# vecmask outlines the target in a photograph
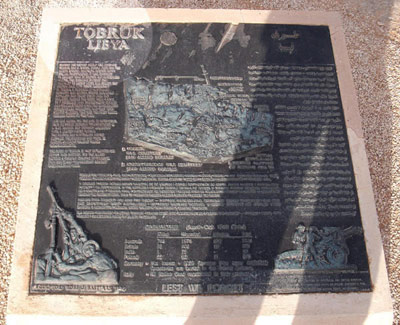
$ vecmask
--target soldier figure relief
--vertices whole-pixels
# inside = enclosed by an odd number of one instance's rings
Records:
[[[46,222],[46,228],[50,229],[51,233],[50,245],[46,252],[36,258],[34,282],[52,283],[75,282],[82,282],[110,284],[117,284],[118,280],[117,273],[117,263],[103,251],[97,242],[89,239],[81,227],[77,222],[73,214],[60,207],[57,203],[52,190],[48,185],[47,190],[53,202],[50,217]],[[60,249],[57,244],[57,233],[62,233],[62,246]]]
[[[348,256],[350,252],[345,240],[353,236],[362,234],[361,228],[357,227],[351,227],[344,229],[337,227],[324,227],[320,229],[314,226],[307,227],[301,222],[297,227],[292,238],[292,243],[295,245],[296,249],[284,252],[278,255],[275,260],[275,268],[280,269],[315,269],[319,270],[326,269],[347,269],[356,267],[348,264]]]

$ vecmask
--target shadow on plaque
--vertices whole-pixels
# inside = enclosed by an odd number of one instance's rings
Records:
[[[269,25],[262,28],[258,39],[248,39],[249,49],[254,41],[266,46],[257,51],[243,76],[241,87],[250,100],[250,105],[246,107],[246,101],[241,102],[249,116],[236,139],[236,152],[227,160],[226,181],[220,196],[215,218],[210,219],[210,240],[196,244],[196,260],[203,260],[203,276],[196,280],[204,295],[254,295],[250,306],[244,303],[239,314],[247,316],[245,324],[255,323],[266,294],[367,292],[371,290],[371,282],[353,170],[328,28],[299,26]],[[213,309],[206,297],[198,296],[186,324],[202,323],[202,317]],[[226,51],[232,59],[231,64],[242,59],[240,51],[230,49],[228,43],[221,47],[221,43],[215,42],[215,56]],[[303,315],[319,307],[304,305],[300,296],[296,313]],[[233,31],[231,25],[225,25],[225,31],[253,35],[248,24]],[[218,39],[218,31],[208,24],[204,30],[208,38]],[[257,143],[257,136],[271,140],[247,151],[245,146]],[[364,306],[361,312],[367,315],[369,306]],[[294,317],[293,324],[299,324],[304,322]],[[235,323],[235,309],[231,316]],[[236,323],[245,323],[237,317]],[[203,62],[206,71],[208,62]]]

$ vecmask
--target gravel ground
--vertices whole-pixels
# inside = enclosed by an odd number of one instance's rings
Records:
[[[18,0],[12,1],[0,0],[0,121],[0,267],[0,323],[4,323],[4,314],[6,310],[8,283],[9,279],[22,164],[35,64],[42,8],[47,7],[178,7],[201,8],[254,9],[315,10],[337,11],[341,13],[362,119],[367,151],[381,229],[395,310],[395,323],[400,324],[400,134],[400,52],[400,1],[396,0],[252,0],[243,1],[235,0],[207,0],[203,1],[187,0],[148,1],[144,0],[78,1]]]

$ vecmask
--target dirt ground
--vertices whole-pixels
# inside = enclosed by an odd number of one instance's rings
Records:
[[[158,0],[80,0],[74,1],[18,0],[14,1],[0,0],[0,169],[0,323],[4,323],[4,316],[7,304],[7,294],[12,254],[21,172],[34,73],[42,9],[46,7],[119,7],[198,8],[314,10],[337,11],[341,13],[362,120],[367,151],[389,275],[395,313],[395,323],[400,324],[400,113],[400,1],[396,0],[232,0],[168,0],[164,1]]]

